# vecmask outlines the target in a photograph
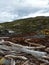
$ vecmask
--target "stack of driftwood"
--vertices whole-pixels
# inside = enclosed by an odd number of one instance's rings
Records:
[[[47,43],[45,43],[45,45],[40,43],[36,43],[35,41],[35,43],[30,40],[32,39],[26,39],[25,38],[24,43],[28,44],[28,46],[26,45],[21,45],[21,44],[19,41],[20,44],[18,44],[8,41],[1,40],[0,43],[0,65],[49,65],[49,46],[46,46]]]

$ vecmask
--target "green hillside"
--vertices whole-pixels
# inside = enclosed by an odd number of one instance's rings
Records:
[[[15,31],[18,32],[26,33],[31,32],[35,32],[33,31],[38,32],[42,32],[40,31],[45,32],[43,31],[48,30],[49,32],[49,17],[39,16],[38,17],[32,18],[21,19],[10,22],[0,23],[0,29],[10,29]]]

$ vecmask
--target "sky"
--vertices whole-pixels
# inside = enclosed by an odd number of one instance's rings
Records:
[[[10,22],[10,21],[19,19],[31,17],[42,16],[49,16],[49,0],[0,0],[0,22]]]

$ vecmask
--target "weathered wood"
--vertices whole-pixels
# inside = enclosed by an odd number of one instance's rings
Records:
[[[23,56],[19,56],[11,55],[5,55],[5,58],[12,58],[16,59],[19,58],[17,59],[27,60],[27,58]]]
[[[10,41],[5,41],[2,43],[3,45],[0,45],[0,48],[4,52],[4,50],[8,51],[8,54],[7,55],[9,54],[14,54],[15,53],[15,55],[16,55],[16,53],[18,53],[18,51],[22,53],[26,53],[26,54],[29,54],[35,57],[35,58],[37,58],[38,60],[45,62],[45,63],[49,63],[48,59],[46,57],[47,56],[47,52],[45,52],[44,51],[42,52],[42,51],[35,51],[34,49],[41,49],[41,48],[45,49],[45,46],[41,45],[40,46],[36,46],[36,47],[29,47],[29,46],[24,46],[20,44],[15,44],[16,43],[10,42]],[[14,56],[16,58],[22,59],[25,60],[26,58],[22,56]],[[8,44],[5,43],[8,43]],[[2,47],[2,46],[4,46]],[[9,44],[9,45],[8,45]],[[6,56],[6,55],[5,55]],[[46,58],[46,59],[45,59]]]
[[[31,47],[26,48],[28,47],[26,47],[19,44],[17,44],[13,43],[9,41],[8,41],[10,45],[11,43],[11,47],[10,50],[12,48],[13,51],[19,50],[17,51],[24,52],[30,54],[34,56],[41,57],[46,55],[47,53],[46,52],[42,52],[33,50],[29,50],[28,48],[33,48]],[[7,46],[3,47],[6,48],[6,47],[9,48]]]

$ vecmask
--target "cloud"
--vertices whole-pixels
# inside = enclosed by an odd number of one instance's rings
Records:
[[[49,16],[49,11],[41,10],[34,13],[31,13],[26,16],[21,17],[21,18],[19,19],[24,18],[22,19],[31,17],[42,16]]]
[[[20,0],[22,1],[18,0],[0,0],[0,22],[9,21],[15,20],[16,19],[29,17],[42,16],[49,16],[49,1],[47,0]]]
[[[0,19],[1,23],[3,20],[4,22],[7,21],[5,22],[9,21],[16,20],[14,19],[18,17],[18,15],[16,13],[15,15],[8,12],[3,12],[1,13],[0,14]]]
[[[24,3],[26,3],[28,5],[32,5],[34,7],[39,7],[43,8],[43,7],[47,6],[48,2],[48,0],[25,0]]]

